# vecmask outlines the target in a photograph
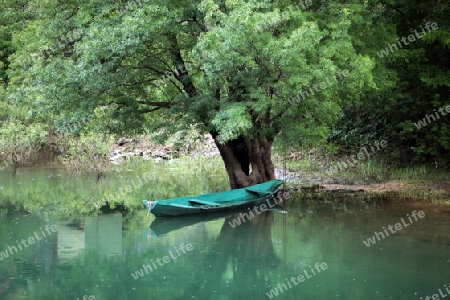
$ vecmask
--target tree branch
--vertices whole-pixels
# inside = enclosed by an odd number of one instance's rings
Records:
[[[136,102],[140,104],[145,105],[154,106],[160,108],[169,108],[174,104],[170,102],[165,102],[147,101],[141,101],[137,100]]]

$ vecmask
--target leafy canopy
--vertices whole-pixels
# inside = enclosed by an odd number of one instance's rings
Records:
[[[158,131],[164,134],[188,128],[194,123],[202,130],[220,136],[220,141],[225,142],[241,136],[262,136],[271,140],[282,131],[285,138],[300,143],[305,143],[326,137],[330,127],[340,116],[342,104],[359,99],[363,93],[378,88],[374,75],[375,62],[365,49],[371,46],[365,37],[354,33],[370,27],[374,21],[366,7],[357,1],[318,3],[301,10],[285,1],[272,2],[248,1],[168,1],[157,0],[124,2],[108,1],[29,1],[38,18],[29,22],[23,30],[14,36],[17,52],[11,56],[11,100],[31,108],[34,118],[44,120],[51,116],[57,126],[88,119],[100,131],[136,133]],[[336,75],[347,70],[348,76],[337,80]],[[300,96],[300,102],[292,104],[289,100]],[[332,84],[323,85],[329,80]]]

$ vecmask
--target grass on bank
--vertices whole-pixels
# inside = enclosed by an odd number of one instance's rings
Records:
[[[328,173],[327,171],[333,160],[326,156],[310,155],[299,157],[286,159],[286,164],[288,171],[288,180],[290,185],[297,187],[308,194],[309,191],[316,192],[321,191],[321,185],[325,183],[350,184],[360,185],[398,180],[405,184],[403,188],[388,193],[397,199],[402,199],[406,201],[424,201],[439,205],[450,205],[450,170],[432,164],[428,165],[401,166],[386,159],[375,158],[367,161],[363,161],[353,167],[348,167],[333,173]],[[275,155],[275,165],[278,170],[282,170],[283,166],[283,159],[280,155]],[[343,160],[335,159],[335,163]]]
[[[447,180],[449,179],[450,170],[432,164],[428,165],[402,166],[385,159],[374,158],[369,160],[359,162],[353,166],[348,163],[346,167],[342,162],[344,160],[336,160],[333,162],[326,158],[321,158],[315,157],[307,157],[300,159],[286,158],[286,165],[289,172],[300,173],[303,175],[310,176],[320,177],[324,179],[328,178],[333,181],[333,179],[337,182],[347,181],[348,182],[378,182],[390,180],[401,180],[406,182]],[[275,154],[275,165],[280,171],[283,167],[283,158]],[[336,170],[330,170],[330,167],[336,167]]]

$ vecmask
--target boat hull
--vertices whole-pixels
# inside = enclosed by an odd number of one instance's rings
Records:
[[[218,212],[254,206],[256,206],[272,198],[282,184],[282,180],[273,180],[268,182],[251,186],[246,188],[238,189],[217,193],[192,196],[156,201],[143,200],[144,206],[157,217],[168,217],[200,214]]]

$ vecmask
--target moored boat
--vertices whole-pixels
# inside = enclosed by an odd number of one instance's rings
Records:
[[[198,214],[213,212],[224,211],[244,207],[253,206],[272,198],[282,184],[282,180],[272,180],[267,182],[250,186],[245,188],[237,189],[216,193],[206,194],[169,199],[165,200],[153,201],[143,200],[144,206],[157,217],[166,216],[176,216]]]

